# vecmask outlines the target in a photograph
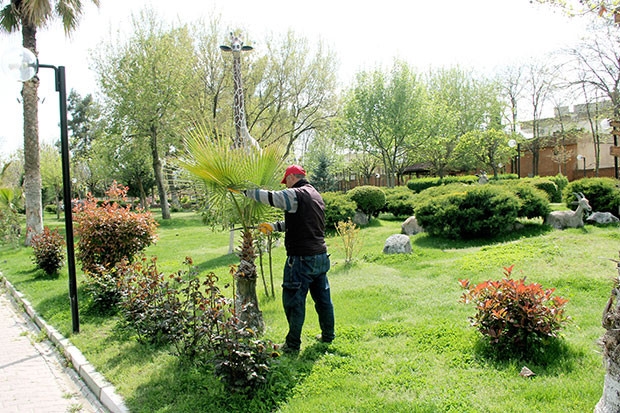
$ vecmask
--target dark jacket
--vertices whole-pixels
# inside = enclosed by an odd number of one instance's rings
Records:
[[[285,212],[285,245],[288,256],[308,256],[324,253],[328,250],[324,239],[325,233],[324,201],[318,191],[305,179],[301,179],[292,187],[296,192],[298,200],[298,210],[294,213]]]

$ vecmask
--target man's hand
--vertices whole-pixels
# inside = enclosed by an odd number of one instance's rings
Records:
[[[274,228],[272,224],[268,223],[260,223],[257,228],[260,232],[266,235],[267,235],[271,234],[274,230]]]

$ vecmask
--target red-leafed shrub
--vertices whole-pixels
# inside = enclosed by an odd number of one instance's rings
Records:
[[[117,265],[122,295],[120,306],[125,325],[135,331],[142,342],[170,344],[174,354],[197,366],[207,366],[232,392],[247,393],[267,382],[272,358],[279,355],[275,350],[273,343],[261,341],[247,325],[235,316],[234,301],[223,294],[217,284],[218,278],[213,272],[200,277],[190,257],[186,257],[184,264],[189,268],[167,276],[157,270],[155,257],[149,261],[145,258],[129,263],[124,261]]]
[[[88,289],[94,299],[105,307],[115,304],[118,299],[117,282],[114,270],[114,265],[124,259],[131,261],[136,255],[155,242],[157,224],[151,213],[147,211],[134,211],[126,202],[127,188],[115,182],[106,193],[109,199],[103,202],[99,202],[90,195],[84,203],[75,208],[76,234],[78,238],[76,258],[82,263],[82,269],[90,278],[87,283]]]
[[[472,324],[489,342],[496,349],[507,354],[527,355],[528,351],[536,351],[546,344],[547,339],[556,338],[563,324],[568,320],[564,308],[568,300],[558,296],[553,296],[555,289],[543,289],[541,285],[536,283],[526,284],[524,279],[514,280],[510,278],[514,266],[504,268],[504,278],[499,281],[486,281],[474,286],[467,280],[458,280],[465,291],[460,301],[466,303],[473,302],[476,306],[477,312],[474,317],[470,318]]]
[[[58,232],[57,230],[51,230],[47,227],[45,227],[42,233],[34,235],[31,240],[31,245],[33,249],[34,255],[33,259],[34,263],[48,275],[51,275],[55,273],[62,267],[65,255],[64,254],[64,247],[66,244],[63,238]]]

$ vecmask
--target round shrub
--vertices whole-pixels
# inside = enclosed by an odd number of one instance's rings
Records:
[[[536,218],[541,217],[544,219],[551,211],[548,198],[547,197],[547,193],[542,190],[525,183],[519,183],[512,188],[514,192],[520,201],[520,205],[518,213],[518,216],[524,218]]]
[[[49,204],[44,207],[44,211],[49,213],[56,214],[57,212],[57,205],[55,204]]]
[[[544,178],[535,178],[527,179],[526,177],[525,181],[530,181],[533,186],[545,192],[550,202],[555,202],[553,203],[561,202],[561,198],[562,192],[554,181]]]
[[[386,197],[386,202],[382,212],[390,213],[397,217],[413,216],[415,203],[414,202],[414,194],[410,189],[404,186],[400,186],[398,187],[384,189]]]
[[[39,234],[34,235],[31,240],[31,245],[33,249],[34,255],[33,259],[34,263],[48,275],[51,275],[55,273],[62,267],[64,259],[64,250],[63,248],[66,244],[63,238],[56,229],[51,230],[47,227],[44,227],[43,232]]]
[[[356,187],[349,191],[348,194],[349,198],[356,203],[358,209],[369,216],[377,216],[379,211],[385,206],[386,198],[384,191],[380,188],[375,186],[366,185]]]
[[[546,217],[551,211],[548,194],[534,185],[531,180],[523,179],[521,180],[498,181],[493,184],[495,185],[499,185],[512,191],[518,198],[520,202],[518,217],[529,218]]]
[[[322,195],[325,205],[325,223],[327,231],[335,230],[337,224],[341,221],[346,222],[354,217],[356,210],[356,205],[346,194],[339,192],[324,192]]]
[[[117,285],[117,275],[114,269],[115,265],[124,259],[133,260],[136,255],[155,242],[157,223],[150,212],[132,211],[130,204],[125,203],[126,188],[115,184],[106,193],[112,200],[104,202],[99,202],[90,195],[80,207],[75,209],[76,234],[78,238],[76,258],[82,263],[82,270],[88,275],[87,288],[97,305],[104,309],[111,308],[119,300],[119,293]]]
[[[620,190],[618,181],[612,178],[585,178],[571,182],[565,189],[563,193],[563,200],[569,208],[573,205],[575,198],[574,193],[583,193],[588,200],[593,211],[598,212],[609,212],[615,215],[619,214],[620,200]]]
[[[552,199],[551,202],[555,202],[557,203],[562,202],[562,194],[564,189],[569,183],[568,178],[562,174],[558,174],[554,177],[550,177],[547,179],[549,179],[556,184],[559,193],[556,198]]]
[[[502,187],[489,185],[477,186],[462,186],[460,192],[453,192],[435,197],[424,197],[423,202],[415,208],[415,215],[419,223],[429,234],[454,239],[460,238],[465,239],[494,236],[511,231],[518,215],[519,201],[515,195]]]
[[[525,278],[516,280],[511,277],[514,266],[504,267],[504,279],[497,281],[486,281],[477,285],[473,285],[467,280],[459,280],[465,291],[461,299],[464,303],[474,303],[477,311],[471,322],[496,351],[498,355],[512,357],[526,357],[537,351],[542,351],[550,339],[555,339],[559,337],[558,333],[568,319],[565,313],[565,306],[568,300],[558,296],[553,296],[554,289],[544,289],[540,284],[534,283],[526,284]]]

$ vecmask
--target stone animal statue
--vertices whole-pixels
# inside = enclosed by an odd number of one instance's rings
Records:
[[[578,208],[574,211],[554,211],[546,216],[545,223],[557,229],[572,228],[579,228],[584,226],[584,212],[591,212],[591,207],[587,198],[581,193],[574,193],[578,202]]]
[[[605,224],[619,223],[620,219],[609,212],[594,212],[585,219],[589,223],[606,225]]]

